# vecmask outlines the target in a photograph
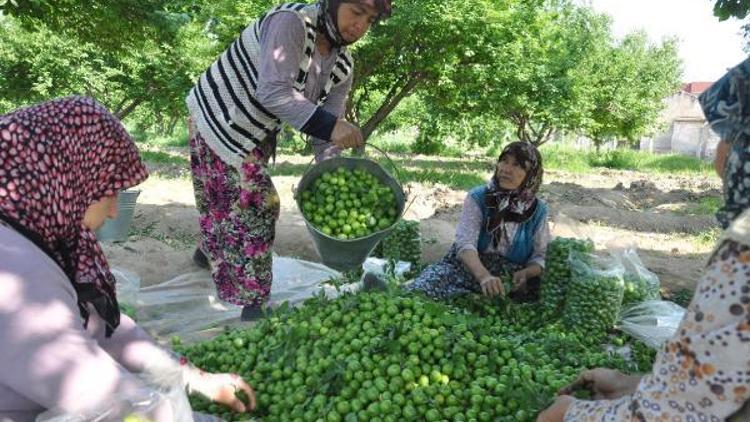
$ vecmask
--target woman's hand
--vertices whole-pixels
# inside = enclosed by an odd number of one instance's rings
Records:
[[[562,395],[557,397],[556,401],[548,408],[539,414],[537,418],[537,422],[562,422],[571,403],[575,400],[572,396]]]
[[[479,283],[483,294],[489,296],[494,296],[499,295],[504,298],[505,293],[502,281],[500,278],[489,274],[481,279]]]
[[[364,145],[363,136],[359,127],[350,123],[340,118],[335,125],[331,137],[331,141],[338,147],[343,149],[360,147]]]
[[[566,395],[573,394],[575,391],[583,389],[588,390],[592,393],[592,398],[597,400],[602,399],[617,399],[626,395],[632,394],[640,381],[640,376],[627,375],[615,370],[604,368],[595,368],[595,369],[583,371],[576,380],[559,391],[559,394]]]
[[[241,413],[254,411],[256,407],[256,401],[255,394],[251,386],[244,381],[241,377],[235,374],[216,374],[200,371],[200,374],[193,374],[188,382],[188,392],[196,392],[217,403],[230,407],[233,411]],[[243,403],[237,393],[243,392],[247,397],[247,404]]]
[[[528,279],[528,272],[526,268],[514,272],[512,279],[513,285],[513,291],[517,291],[525,289],[526,283]]]
[[[231,408],[236,412],[242,413],[248,411],[254,411],[256,407],[256,400],[254,390],[242,378],[235,374],[211,374],[216,378],[216,382],[220,384],[211,400],[217,403],[223,404]],[[238,396],[239,392],[244,392],[247,397],[247,405]]]

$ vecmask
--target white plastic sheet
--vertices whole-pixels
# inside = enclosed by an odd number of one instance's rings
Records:
[[[173,420],[177,422],[194,422],[193,414],[190,408],[187,397],[181,387],[172,388],[169,394],[165,395],[156,388],[147,387],[129,394],[120,396],[115,401],[106,403],[97,408],[87,410],[74,413],[67,413],[58,409],[51,409],[37,416],[36,422],[96,422],[119,421],[145,421],[158,419],[163,420]]]
[[[135,307],[141,280],[136,274],[128,270],[117,268],[112,268],[111,271],[116,280],[116,289],[117,299],[119,303]]]
[[[187,343],[209,338],[221,331],[226,326],[238,326],[242,324],[239,319],[242,308],[222,301],[217,297],[215,286],[208,271],[200,271],[184,274],[162,283],[137,289],[140,282],[137,276],[125,270],[112,269],[118,281],[118,291],[131,292],[134,288],[137,290],[135,304],[138,324],[153,335],[163,340],[177,335]],[[287,302],[291,305],[297,304],[321,292],[330,298],[336,297],[340,292],[356,290],[360,285],[347,285],[337,288],[326,283],[330,278],[341,277],[340,273],[323,265],[292,258],[275,256],[273,260],[273,270],[274,277],[269,305],[273,307]]]
[[[368,257],[362,265],[363,273],[367,273],[368,272],[373,273],[379,276],[385,276],[387,271],[387,267],[389,263],[388,260],[374,257]],[[394,275],[401,277],[411,269],[411,262],[397,261],[394,265],[393,271]]]
[[[652,300],[639,303],[622,311],[620,317],[618,328],[646,344],[652,348],[657,349],[667,340],[673,336],[685,314],[686,310],[673,302],[657,300]]]

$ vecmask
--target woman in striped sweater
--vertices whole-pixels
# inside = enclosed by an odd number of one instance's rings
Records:
[[[275,154],[276,138],[283,122],[312,137],[318,160],[340,153],[341,149],[361,146],[363,141],[360,129],[342,118],[348,93],[352,86],[353,60],[346,47],[364,36],[373,23],[390,15],[390,0],[322,0],[313,4],[285,4],[274,8],[249,25],[200,78],[187,97],[190,119],[191,168],[203,239],[193,258],[201,266],[210,266],[219,297],[223,300],[243,307],[242,319],[248,320],[260,317],[271,290],[272,248],[279,209],[279,199],[267,169],[268,158]]]

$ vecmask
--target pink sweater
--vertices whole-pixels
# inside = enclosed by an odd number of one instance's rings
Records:
[[[123,315],[119,326],[110,338],[104,337],[104,324],[93,308],[87,330],[83,327],[77,304],[75,290],[59,266],[30,241],[9,227],[0,224],[0,336],[0,422],[13,421],[32,421],[40,413],[48,409],[59,409],[69,412],[77,412],[114,402],[114,398],[143,388],[142,382],[132,374],[141,371],[145,362],[161,348],[128,317]],[[172,415],[164,403],[152,416],[158,420],[170,420]]]

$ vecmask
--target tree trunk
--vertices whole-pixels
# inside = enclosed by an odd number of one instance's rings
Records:
[[[168,135],[173,135],[177,124],[179,122],[180,116],[177,112],[172,117],[169,124],[168,131]]]
[[[117,118],[121,120],[123,119],[133,112],[140,105],[147,100],[147,96],[142,96],[131,101],[131,103],[119,110],[114,113]]]
[[[554,130],[546,123],[542,125],[540,129],[535,130],[528,116],[514,113],[509,116],[509,120],[515,124],[516,128],[516,133],[519,141],[530,143],[537,147],[538,147],[549,141]]]
[[[116,117],[121,120],[123,119],[133,112],[139,106],[150,98],[151,94],[155,91],[155,87],[150,87],[144,94],[134,99],[125,107],[126,102],[125,98],[121,103],[116,109],[114,113]]]
[[[539,131],[533,143],[536,147],[539,147],[551,139],[552,131],[553,133],[553,128],[549,127],[544,127],[543,129]]]
[[[531,137],[530,137],[527,129],[528,119],[527,117],[516,113],[512,113],[508,118],[515,124],[516,128],[516,134],[519,141],[531,143]]]
[[[123,98],[116,107],[113,108],[113,114],[118,115],[124,107],[127,101],[127,98]]]
[[[393,110],[401,101],[413,92],[416,87],[424,78],[424,74],[417,72],[409,75],[405,84],[401,87],[395,85],[385,100],[373,115],[367,121],[362,127],[363,139],[367,140],[377,127]]]

